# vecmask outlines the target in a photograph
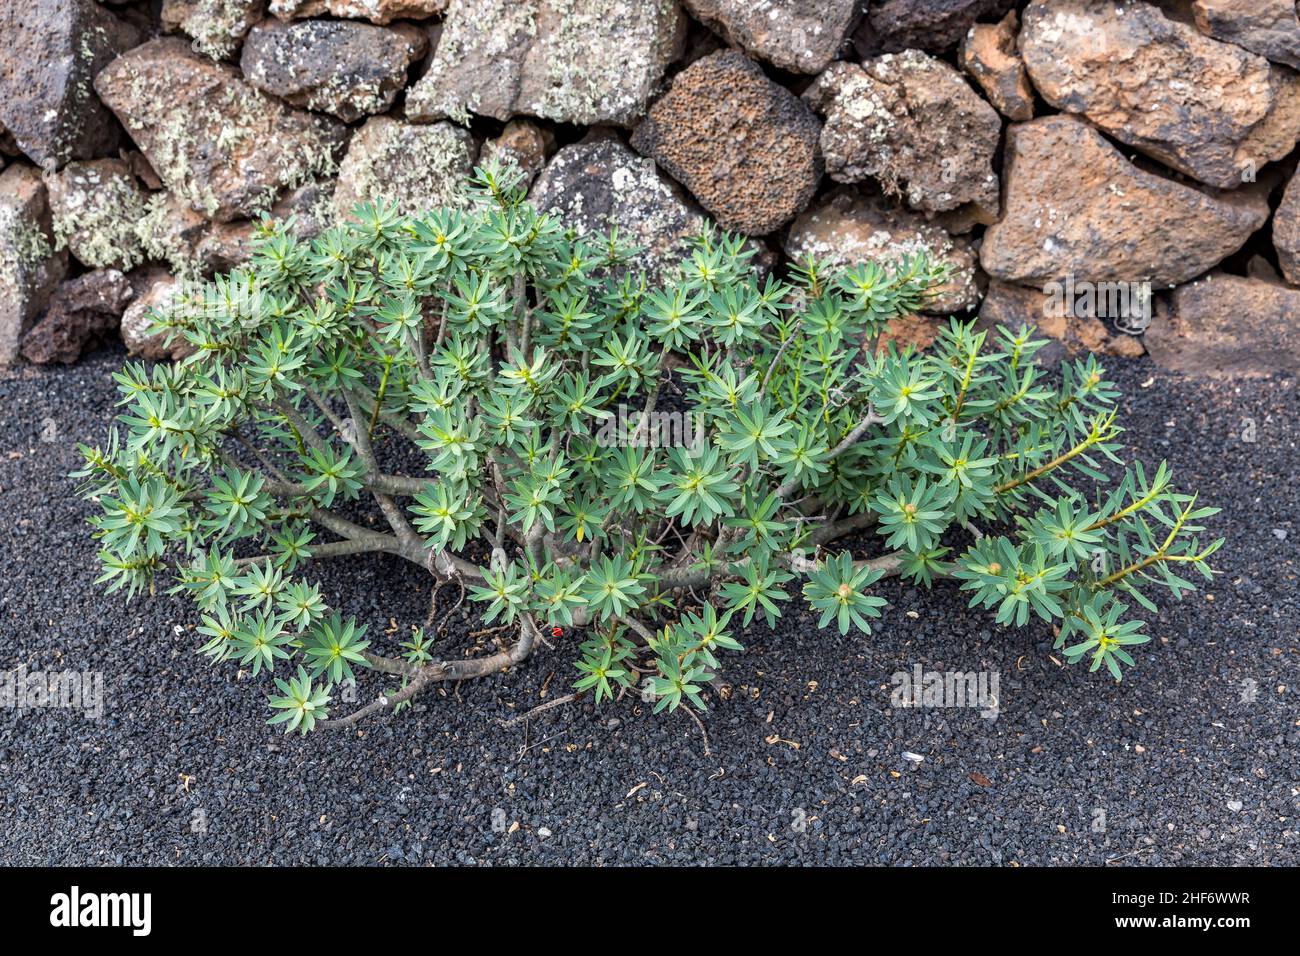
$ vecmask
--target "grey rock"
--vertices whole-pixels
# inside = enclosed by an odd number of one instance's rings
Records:
[[[628,265],[646,272],[649,282],[659,282],[674,270],[705,221],[703,215],[672,181],[660,173],[652,160],[637,155],[612,135],[595,133],[579,143],[560,149],[533,186],[529,198],[539,211],[553,214],[582,237],[616,228],[623,241],[640,249]]]
[[[139,42],[139,32],[91,0],[6,0],[0,6],[0,124],[7,128],[22,151],[40,166],[57,167],[73,159],[89,159],[112,154],[120,140],[120,128],[97,98],[91,84],[96,74],[117,55]]]
[[[444,12],[448,5],[448,0],[271,0],[269,12],[282,19],[294,19],[302,17],[314,17],[326,14],[341,18],[365,19],[382,26],[398,19],[420,19]]]
[[[953,48],[977,19],[997,18],[1016,4],[1014,0],[884,0],[867,4],[867,14],[852,37],[854,44],[863,59],[880,54],[915,49],[939,52]]]
[[[76,361],[86,349],[102,340],[117,328],[123,311],[134,294],[131,285],[119,270],[105,269],[89,272],[60,284],[52,296],[44,317],[23,339],[22,356],[35,364],[63,363],[70,364]]]
[[[567,123],[629,125],[642,114],[667,65],[681,52],[686,22],[675,0],[451,0],[429,72],[409,90],[406,107],[408,117],[415,120],[468,119],[470,113],[507,120],[521,113]]]
[[[427,32],[408,25],[384,27],[344,20],[307,20],[288,23],[270,19],[254,27],[244,45],[239,64],[249,83],[294,105],[331,114],[347,122],[389,110],[399,92],[406,84],[408,66],[426,53],[428,42]]]
[[[951,237],[941,228],[915,213],[890,203],[881,195],[864,196],[847,189],[839,189],[820,201],[797,218],[789,230],[784,243],[785,252],[796,261],[811,255],[833,267],[870,262],[887,263],[918,253],[925,253],[932,261],[949,263],[953,270],[950,278],[936,290],[936,294],[926,307],[926,312],[949,313],[969,310],[979,303],[980,296],[976,281],[976,260],[968,241]]]
[[[1203,33],[1216,39],[1232,43],[1274,62],[1283,63],[1294,68],[1300,68],[1300,21],[1295,0],[1194,0],[1192,11],[1196,25]]]
[[[806,101],[826,117],[820,140],[829,177],[847,184],[874,177],[888,193],[901,196],[911,207],[928,212],[944,212],[972,203],[982,221],[992,222],[997,216],[999,185],[991,163],[1001,139],[1001,118],[951,65],[913,49],[900,54],[887,54],[862,64],[835,63],[803,94]]]
[[[384,115],[370,118],[353,137],[340,169],[333,202],[336,215],[346,217],[356,204],[383,199],[396,202],[403,213],[418,214],[445,206],[455,206],[464,203],[463,187],[471,172],[476,149],[470,133],[450,123],[411,124]]]
[[[37,169],[25,163],[14,163],[0,173],[0,365],[10,364],[17,358],[22,340],[36,315],[45,307],[51,294],[67,271],[67,251],[54,251],[53,229],[47,190]]]
[[[142,245],[136,231],[146,207],[146,195],[127,163],[115,158],[70,163],[61,171],[45,175],[56,243],[67,248],[76,259],[92,269],[110,267],[125,271],[137,265],[143,257]]]
[[[837,55],[865,5],[855,0],[684,0],[685,7],[699,20],[716,31],[730,43],[783,70],[808,74],[820,73]]]
[[[169,30],[180,30],[193,38],[195,49],[216,59],[227,57],[237,50],[252,26],[264,17],[266,9],[266,0],[163,0],[161,11],[162,25]]]

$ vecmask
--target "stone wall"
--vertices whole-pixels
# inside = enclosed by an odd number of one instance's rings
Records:
[[[1294,0],[881,0],[188,0],[6,0],[0,7],[0,363],[71,361],[97,341],[119,333],[136,353],[163,354],[141,331],[143,311],[185,280],[244,262],[255,219],[292,214],[299,235],[312,236],[359,201],[386,196],[412,211],[455,201],[458,181],[490,154],[514,160],[530,178],[533,201],[583,230],[616,227],[643,250],[640,265],[660,276],[705,218],[760,243],[773,263],[814,254],[845,263],[924,249],[953,263],[953,277],[906,333],[923,344],[933,324],[953,314],[983,322],[1034,323],[1060,342],[1059,352],[1149,353],[1160,366],[1191,372],[1250,374],[1300,366],[1300,187],[1292,183],[1300,125],[1300,29]]]

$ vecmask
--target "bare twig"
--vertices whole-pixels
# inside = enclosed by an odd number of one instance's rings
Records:
[[[328,729],[343,729],[354,725],[367,717],[390,709],[415,697],[433,682],[456,681],[485,676],[501,671],[526,659],[531,653],[537,633],[537,627],[531,616],[525,615],[522,620],[520,637],[513,647],[484,658],[470,658],[459,660],[433,662],[420,667],[404,688],[390,696],[384,695],[345,717],[320,721],[319,726]]]
[[[709,742],[709,737],[702,721],[694,712],[688,704],[677,709],[687,714],[696,724],[699,729],[703,739],[704,749],[703,755],[707,757],[712,755]]]
[[[529,720],[551,709],[572,703],[580,698],[582,692],[573,692],[538,705],[522,714],[509,719],[498,719],[498,724],[503,727],[509,727]]]

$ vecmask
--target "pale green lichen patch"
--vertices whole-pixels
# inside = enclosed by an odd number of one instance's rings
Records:
[[[39,224],[23,216],[16,207],[0,198],[0,298],[21,297],[27,283],[28,274],[38,268],[54,251],[49,239]]]
[[[685,21],[674,0],[453,0],[429,73],[410,91],[407,113],[416,118],[451,118],[463,123],[470,112],[505,120],[521,113],[564,122],[629,124],[640,115],[680,42]]]
[[[471,140],[468,134],[449,123],[422,125],[405,124],[387,117],[377,117],[370,120],[354,138],[339,171],[339,183],[334,196],[336,216],[346,217],[356,204],[384,199],[396,202],[402,212],[413,214],[440,207],[461,205],[465,201],[460,185],[471,170]]]
[[[206,225],[181,201],[162,192],[150,198],[143,213],[133,226],[136,239],[148,260],[166,262],[172,273],[181,278],[195,280],[201,278],[205,268],[198,254],[198,243]]]
[[[123,121],[167,188],[209,218],[225,220],[258,215],[270,207],[280,192],[333,171],[335,152],[346,131],[334,120],[294,109],[250,86],[230,67],[211,63],[193,53],[181,40],[166,38],[149,42],[121,58],[97,77],[97,89]]]
[[[60,172],[50,176],[48,181],[56,248],[67,248],[82,263],[92,268],[114,267],[126,272],[142,261],[143,251],[135,228],[145,212],[145,196],[123,165],[112,160],[71,164]]]
[[[165,0],[162,17],[165,24],[182,30],[192,38],[194,49],[214,59],[224,59],[233,53],[250,28],[260,18],[266,0]]]

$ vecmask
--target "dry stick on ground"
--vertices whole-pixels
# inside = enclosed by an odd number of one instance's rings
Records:
[[[485,658],[474,658],[452,661],[437,661],[421,666],[403,689],[391,695],[382,695],[369,704],[345,717],[320,721],[319,726],[328,729],[341,729],[352,726],[370,715],[388,710],[415,697],[430,683],[446,681],[458,681],[496,673],[525,660],[531,652],[537,632],[536,624],[528,614],[522,620],[520,637],[514,646]],[[367,654],[373,665],[375,658]]]
[[[509,719],[498,719],[498,724],[503,727],[509,727],[530,720],[544,712],[577,701],[583,694],[579,690],[540,704],[521,714]]]
[[[712,755],[709,742],[709,737],[702,721],[689,706],[677,708],[686,713],[697,725],[702,735],[704,748],[703,755],[707,757]]]

